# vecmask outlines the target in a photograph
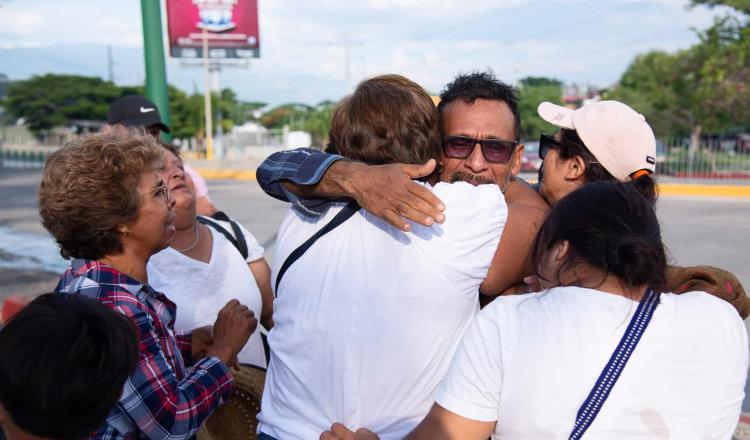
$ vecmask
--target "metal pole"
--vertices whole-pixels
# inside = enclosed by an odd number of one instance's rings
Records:
[[[211,95],[211,89],[210,72],[208,48],[208,34],[205,27],[203,30],[203,48],[204,70],[205,81],[204,88],[204,103],[206,146],[206,158],[209,160],[213,160],[213,133]]]
[[[108,78],[109,82],[114,82],[113,61],[112,50],[112,46],[108,44],[107,48],[108,70]]]
[[[170,115],[164,51],[161,20],[160,0],[141,0],[146,76],[146,96],[155,103],[163,121],[166,125],[171,127],[171,119]],[[165,140],[171,140],[171,135],[163,133],[162,135]]]
[[[222,124],[223,116],[221,106],[221,91],[219,83],[221,66],[217,61],[211,66],[212,82],[212,91],[216,94],[217,98],[216,121],[216,135],[214,139],[214,146],[215,154],[221,160],[225,155],[223,139],[223,128]]]

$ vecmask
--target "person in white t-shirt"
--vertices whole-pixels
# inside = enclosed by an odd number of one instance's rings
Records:
[[[461,183],[422,183],[445,203],[445,222],[431,226],[412,225],[408,233],[355,206],[351,217],[312,244],[278,281],[281,267],[292,252],[318,232],[344,209],[344,203],[333,204],[321,217],[311,218],[291,209],[280,228],[276,255],[273,263],[274,283],[278,283],[274,307],[274,327],[269,334],[271,356],[259,420],[260,439],[315,439],[335,421],[370,427],[386,439],[402,438],[427,414],[436,390],[463,333],[478,309],[478,288],[486,276],[509,213],[499,186]],[[438,114],[428,94],[418,85],[399,75],[385,75],[365,81],[335,109],[330,136],[332,148],[345,157],[371,163],[422,163],[439,157],[441,148]]]
[[[196,199],[180,159],[173,150],[167,148],[163,176],[175,201],[176,231],[168,247],[151,257],[147,267],[149,283],[156,289],[166,293],[179,306],[174,329],[193,329],[213,324],[212,318],[228,300],[237,299],[259,316],[261,324],[267,328],[273,327],[272,306],[273,296],[270,284],[270,269],[263,256],[264,250],[253,235],[238,223],[235,223],[241,232],[247,247],[247,258],[243,256],[235,245],[216,228],[199,222],[196,213]],[[238,354],[238,362],[266,369],[267,362],[259,330],[251,335],[243,350]],[[208,219],[235,238],[232,225],[226,221]],[[204,330],[203,337],[208,337]]]
[[[468,329],[440,387],[430,413],[407,438],[413,439],[513,439],[569,438],[579,410],[618,345],[643,297],[663,285],[666,260],[654,207],[632,187],[618,182],[593,182],[560,200],[541,229],[535,247],[535,264],[544,292],[499,298],[482,311]],[[745,326],[730,304],[703,292],[690,292],[679,295],[661,292],[652,317],[614,386],[582,438],[595,439],[730,439],[739,418],[748,363],[748,346]],[[338,424],[320,439],[374,439],[375,435],[363,429],[355,434]]]

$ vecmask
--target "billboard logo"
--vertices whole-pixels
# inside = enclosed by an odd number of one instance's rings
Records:
[[[256,58],[260,57],[260,42],[257,0],[166,0],[170,53],[172,57],[194,59],[203,57],[204,33],[209,47],[209,57],[219,59]]]
[[[212,32],[221,32],[235,28],[236,24],[233,21],[233,10],[238,0],[192,0],[199,10],[199,16],[200,20],[197,24],[197,28],[205,29]]]

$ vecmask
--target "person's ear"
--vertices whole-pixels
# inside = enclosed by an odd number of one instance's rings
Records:
[[[522,158],[524,154],[524,143],[519,143],[515,150],[511,159],[512,162],[511,173],[512,176],[516,176],[520,171],[522,163]]]
[[[577,180],[581,178],[584,174],[586,169],[586,164],[582,157],[577,155],[567,160],[565,168],[565,176],[566,180]]]
[[[553,259],[556,263],[561,263],[567,259],[570,251],[570,244],[568,240],[561,240],[556,243],[551,251]]]
[[[118,226],[118,231],[120,234],[122,238],[127,238],[130,236],[131,230],[129,226],[127,225],[122,225]]]

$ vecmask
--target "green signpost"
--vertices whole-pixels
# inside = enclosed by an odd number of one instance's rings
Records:
[[[141,0],[146,78],[146,96],[157,105],[162,119],[166,125],[171,127],[164,50],[161,21],[160,0]],[[163,133],[164,140],[171,140],[171,135]]]

